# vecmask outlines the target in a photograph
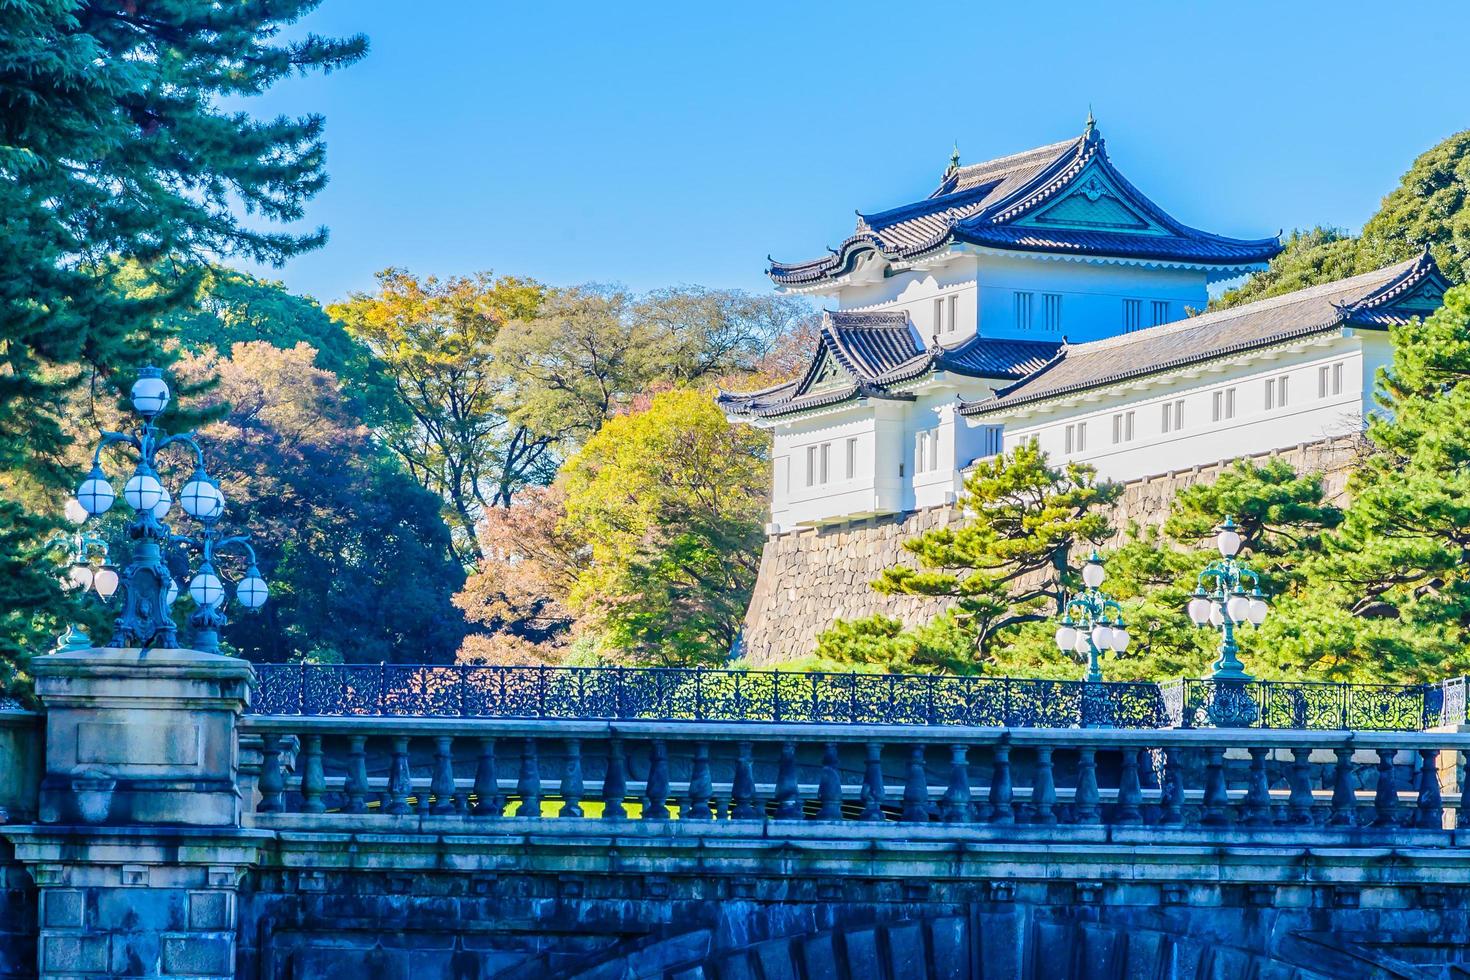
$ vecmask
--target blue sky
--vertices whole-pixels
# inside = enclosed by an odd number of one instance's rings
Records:
[[[764,257],[813,258],[852,230],[853,209],[878,210],[922,197],[935,185],[955,139],[967,163],[1075,136],[1092,105],[1114,161],[1133,182],[1183,221],[1223,234],[1252,238],[1318,222],[1357,229],[1417,154],[1470,122],[1462,55],[1470,32],[1470,3],[1424,3],[1410,17],[1381,2],[891,3],[506,3],[457,0],[326,0],[302,29],[369,34],[373,50],[363,63],[333,75],[289,81],[247,105],[260,115],[320,111],[327,116],[331,185],[311,204],[307,223],[331,228],[329,245],[266,274],[326,302],[372,286],[372,272],[391,264],[438,276],[486,269],[554,283],[617,282],[638,290],[683,283],[765,290]]]

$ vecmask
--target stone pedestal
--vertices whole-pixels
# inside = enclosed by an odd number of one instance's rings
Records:
[[[7,834],[39,890],[38,972],[41,978],[107,976],[224,978],[234,976],[238,883],[256,859],[261,834],[240,828],[241,802],[236,721],[248,703],[254,670],[242,660],[191,650],[95,649],[60,653],[34,661],[37,692],[46,708],[45,762],[39,802],[40,824],[9,828]]]
[[[233,658],[190,650],[95,649],[54,654],[33,661],[37,691],[47,711],[45,769],[40,796],[40,820],[49,824],[238,826],[241,806],[237,782],[236,719],[247,704],[254,675],[249,663]]]
[[[39,892],[38,974],[43,979],[100,976],[226,978],[235,976],[238,884],[257,858],[258,844],[270,834],[236,829],[88,827],[84,829],[34,826],[9,830],[16,857],[27,866]]]

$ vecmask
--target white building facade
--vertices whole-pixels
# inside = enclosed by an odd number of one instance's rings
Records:
[[[1224,238],[1181,225],[1133,188],[1112,165],[1092,120],[1078,139],[963,168],[955,155],[938,189],[922,202],[859,217],[855,233],[823,259],[769,269],[778,289],[827,299],[819,340],[803,377],[762,391],[719,396],[729,418],[772,430],[774,465],[771,532],[900,513],[954,501],[972,462],[1034,438],[1054,461],[1089,462],[1104,479],[1123,480],[1358,431],[1370,407],[1376,370],[1389,360],[1386,327],[1437,307],[1447,285],[1429,257],[1273,299],[1204,315],[1209,284],[1260,268],[1281,248],[1276,238],[1249,241]]]

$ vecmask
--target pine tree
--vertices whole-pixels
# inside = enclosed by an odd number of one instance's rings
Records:
[[[1117,499],[1120,486],[1096,482],[1093,468],[1073,463],[1060,468],[1049,465],[1041,449],[1025,442],[1011,452],[977,464],[965,480],[965,494],[960,503],[969,518],[957,527],[936,527],[904,543],[907,550],[917,556],[920,567],[900,566],[887,569],[873,585],[881,593],[954,598],[950,613],[965,630],[983,659],[1004,632],[1027,623],[1044,620],[1058,611],[1069,589],[1077,587],[1072,550],[1081,542],[1099,543],[1111,534],[1107,517],[1099,509]]]
[[[273,264],[324,242],[324,229],[302,234],[260,229],[236,211],[273,223],[299,220],[306,201],[325,184],[323,122],[319,115],[261,121],[220,107],[221,99],[258,94],[289,74],[342,67],[363,56],[364,38],[279,40],[280,31],[316,7],[320,0],[204,4],[185,0],[13,0],[0,6],[0,256],[6,272],[0,279],[0,485],[11,499],[27,499],[32,513],[54,513],[76,474],[66,470],[63,404],[84,382],[128,377],[145,361],[166,359],[150,328],[155,318],[189,298],[198,284],[194,266],[203,255],[238,255]],[[169,271],[170,281],[147,295],[128,294],[116,283],[115,274],[129,262]],[[13,566],[34,540],[10,535],[0,542],[0,565]],[[15,661],[26,637],[8,629],[0,638],[0,656]],[[62,612],[58,592],[49,607]]]

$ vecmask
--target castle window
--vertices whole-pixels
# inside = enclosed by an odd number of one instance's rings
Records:
[[[831,443],[824,443],[820,445],[819,464],[819,475],[821,484],[826,485],[829,481],[829,468]]]
[[[1015,323],[1016,328],[1022,330],[1030,330],[1032,326],[1032,310],[1034,293],[1028,292],[1022,292],[1018,291],[1014,295]]]
[[[950,332],[958,331],[958,294],[951,294],[948,298],[948,328]]]
[[[1232,387],[1214,392],[1212,398],[1212,420],[1217,422],[1234,418],[1235,414],[1235,388]]]
[[[1168,322],[1169,318],[1169,309],[1170,305],[1168,301],[1153,300],[1151,304],[1152,324],[1156,326]]]
[[[1080,422],[1065,426],[1065,452],[1069,454],[1086,451],[1086,422]]]
[[[1319,397],[1326,397],[1340,395],[1342,390],[1343,374],[1343,362],[1336,363],[1319,367],[1318,372],[1318,379]]]
[[[1265,407],[1267,411],[1279,408],[1284,408],[1288,402],[1288,388],[1289,376],[1284,375],[1265,380]]]
[[[1044,314],[1045,330],[1052,332],[1058,332],[1061,328],[1061,320],[1062,298],[1061,294],[1048,293],[1043,294],[1044,302]]]
[[[915,465],[914,471],[916,475],[922,473],[934,471],[938,469],[938,450],[939,444],[938,433],[932,430],[920,431],[916,436]]]
[[[809,446],[806,450],[806,460],[805,483],[807,487],[815,486],[817,482],[817,460],[818,446]]]
[[[856,469],[857,447],[858,441],[856,437],[851,437],[846,440],[845,478],[851,480],[855,478],[856,474]]]
[[[1184,403],[1183,399],[1178,399],[1171,402],[1165,402],[1162,406],[1161,432],[1165,433],[1182,430],[1183,426],[1183,413]]]
[[[946,331],[945,321],[944,317],[945,303],[943,297],[934,299],[934,332],[936,335]]]
[[[1123,324],[1125,332],[1132,332],[1138,330],[1141,325],[1141,317],[1142,301],[1138,299],[1123,299]]]
[[[1114,444],[1132,441],[1134,437],[1135,425],[1135,413],[1131,411],[1114,414],[1112,418],[1112,432]]]

